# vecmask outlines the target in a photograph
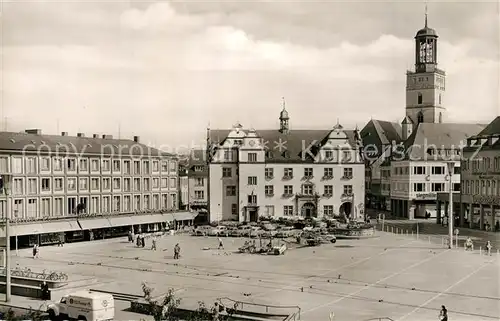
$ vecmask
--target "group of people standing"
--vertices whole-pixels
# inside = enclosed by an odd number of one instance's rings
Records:
[[[146,244],[145,240],[145,236],[142,234],[138,234],[135,238],[136,246],[139,247],[144,248]],[[179,243],[177,243],[174,248],[174,259],[179,259],[180,257],[180,253],[181,249]],[[157,238],[153,237],[151,241],[151,250],[156,251],[157,249]],[[132,243],[134,242],[134,236],[131,231],[128,234],[128,241]]]

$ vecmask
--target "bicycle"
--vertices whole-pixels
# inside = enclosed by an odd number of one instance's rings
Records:
[[[47,273],[45,269],[41,272],[41,273],[37,275],[37,279],[46,280],[49,274]]]

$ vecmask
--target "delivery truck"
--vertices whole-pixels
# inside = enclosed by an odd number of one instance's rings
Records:
[[[112,295],[106,293],[87,291],[82,291],[64,296],[61,298],[60,302],[51,304],[48,307],[47,311],[49,314],[51,320],[61,320],[59,321],[68,320],[103,321],[112,320],[114,319],[114,299]]]

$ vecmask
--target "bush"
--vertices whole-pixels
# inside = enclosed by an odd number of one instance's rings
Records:
[[[39,321],[43,320],[43,314],[44,314],[41,310],[41,309],[36,310],[31,308],[27,313],[21,314],[16,315],[16,314],[13,310],[9,308],[6,312],[0,312],[0,320],[11,321],[21,321],[26,320],[35,321]]]

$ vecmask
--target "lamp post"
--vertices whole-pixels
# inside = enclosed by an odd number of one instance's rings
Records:
[[[452,176],[454,172],[455,162],[451,161],[447,163],[448,174],[449,188],[449,208],[448,212],[449,212],[448,216],[449,234],[449,244],[448,248],[451,249],[453,248],[453,227],[454,223],[453,206],[453,193]]]
[[[11,281],[10,244],[10,215],[11,217],[10,208],[10,196],[9,198],[10,190],[11,174],[1,174],[1,179],[6,198],[5,228],[5,245],[6,249],[5,260],[6,289],[5,301],[10,303],[11,297]]]
[[[16,209],[12,212],[14,212],[15,222],[16,227],[15,230],[15,246],[16,256],[19,256],[18,247],[18,236],[17,232],[18,218],[18,210]]]

